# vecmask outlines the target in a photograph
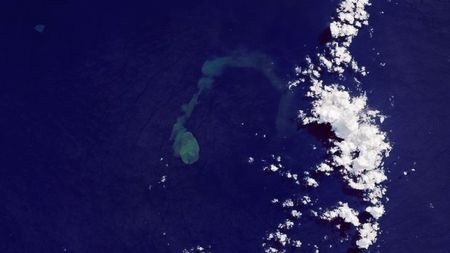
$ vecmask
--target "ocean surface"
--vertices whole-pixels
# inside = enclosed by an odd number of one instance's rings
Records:
[[[269,67],[281,86],[295,79],[294,66],[304,64],[305,55],[314,55],[327,39],[327,27],[339,1],[287,0],[174,1],[84,1],[62,0],[19,1],[5,0],[0,2],[0,130],[0,252],[69,252],[84,253],[119,252],[180,253],[198,245],[213,253],[262,253],[263,238],[286,217],[286,212],[271,200],[309,194],[318,200],[317,207],[330,207],[340,200],[362,206],[360,198],[345,190],[341,181],[332,177],[324,177],[318,190],[313,191],[292,185],[262,169],[280,156],[284,166],[300,174],[324,159],[326,152],[323,130],[299,127],[296,110],[308,108],[310,102],[303,96],[307,86],[288,94],[263,74]],[[387,117],[381,126],[393,147],[391,154],[384,162],[387,176],[386,214],[380,220],[381,232],[376,243],[367,252],[450,253],[450,176],[449,93],[450,77],[450,2],[441,0],[414,0],[392,1],[371,1],[369,26],[363,28],[351,47],[352,54],[369,72],[358,87],[348,86],[353,93],[366,92],[369,105]],[[213,87],[201,93],[195,108],[184,126],[195,135],[200,147],[199,160],[188,166],[175,156],[170,138],[173,126],[182,112],[181,108],[196,93],[204,62],[232,55],[237,52],[245,57],[254,52],[264,56],[265,62],[255,68],[229,66],[215,80]],[[329,223],[307,218],[290,232],[304,243],[300,249],[290,248],[287,252],[314,252],[315,245],[323,252],[356,252],[352,231],[339,231]]]

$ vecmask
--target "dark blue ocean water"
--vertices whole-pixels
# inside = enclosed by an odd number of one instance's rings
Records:
[[[188,102],[196,90],[203,62],[238,49],[262,52],[273,59],[275,72],[286,83],[294,78],[293,69],[307,54],[314,55],[338,1],[289,0],[269,1],[160,1],[102,2],[63,0],[19,1],[3,0],[1,4],[0,77],[0,252],[142,252],[161,253],[178,252],[197,245],[210,246],[214,253],[261,252],[262,238],[287,216],[284,211],[270,203],[271,199],[308,193],[262,171],[272,154],[282,156],[285,164],[300,173],[325,157],[320,141],[307,129],[297,128],[295,111],[309,103],[297,94],[285,109],[287,129],[279,133],[276,123],[281,95],[260,72],[250,69],[229,68],[218,78],[214,88],[204,93],[186,125],[196,136],[200,145],[200,160],[193,165],[187,166],[174,156],[169,138],[182,104]],[[371,72],[360,87],[367,92],[369,104],[389,117],[382,126],[395,148],[384,164],[389,173],[387,213],[381,220],[382,234],[369,252],[449,252],[450,222],[447,217],[450,212],[449,131],[450,29],[450,2],[406,0],[401,2],[381,1],[372,3],[370,28],[364,28],[352,47],[353,55]],[[317,243],[322,252],[347,252],[351,242],[337,243],[341,236],[327,224],[305,221],[295,234],[305,243]],[[358,199],[336,190],[341,188],[339,181],[327,178],[323,182],[318,195],[325,206],[334,205],[339,198],[358,204]],[[312,252],[312,246],[306,245],[294,252]],[[46,25],[42,33],[34,29],[37,24]],[[251,164],[247,162],[249,155],[258,160]],[[331,237],[327,240],[321,238],[326,231]],[[320,147],[316,152],[311,152],[311,145]]]

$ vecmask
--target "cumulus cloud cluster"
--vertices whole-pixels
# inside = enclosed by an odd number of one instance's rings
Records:
[[[196,245],[198,246],[192,247],[189,249],[183,249],[182,253],[211,253],[210,249],[211,247],[212,246],[208,246],[209,249],[206,249],[206,248],[199,245]]]
[[[344,220],[344,222],[353,224],[355,226],[359,226],[360,222],[358,216],[359,213],[355,210],[349,207],[347,203],[342,203],[341,201],[340,205],[336,208],[332,210],[327,211],[321,215],[321,218],[326,220],[330,220],[330,221],[337,218],[340,218]]]
[[[366,10],[366,6],[370,5],[369,0],[345,0],[340,3],[337,9],[337,14],[333,21],[330,24],[330,30],[333,40],[328,44],[325,52],[326,56],[319,56],[320,64],[321,66],[326,68],[330,72],[336,72],[342,74],[349,65],[353,70],[358,71],[363,75],[367,74],[364,67],[359,68],[356,61],[353,58],[348,50],[353,40],[358,34],[360,28],[364,25],[368,25],[368,21],[369,15]]]
[[[281,163],[281,159],[264,167],[265,171],[285,177],[297,185],[313,190],[323,185],[314,176],[318,174],[330,175],[335,174],[339,175],[348,188],[361,192],[363,197],[364,207],[355,208],[344,202],[338,202],[335,207],[312,209],[317,201],[313,200],[307,195],[295,199],[289,198],[278,204],[284,209],[288,209],[291,215],[288,219],[280,223],[277,228],[266,236],[263,245],[265,252],[274,253],[281,253],[286,252],[286,247],[298,247],[302,245],[300,241],[291,239],[288,232],[294,227],[303,216],[299,209],[309,208],[311,216],[324,220],[337,220],[354,226],[357,231],[356,246],[362,249],[367,249],[375,243],[380,229],[378,221],[384,214],[383,198],[386,192],[386,188],[383,184],[387,179],[383,166],[383,159],[389,155],[391,148],[386,135],[378,126],[385,118],[380,112],[369,108],[366,93],[361,93],[354,96],[344,85],[346,71],[355,76],[363,76],[367,74],[365,67],[360,67],[350,52],[350,46],[362,27],[368,25],[369,14],[366,9],[370,4],[368,0],[342,0],[337,7],[336,14],[331,20],[329,28],[331,39],[314,57],[307,57],[305,66],[295,68],[298,78],[289,83],[289,87],[293,88],[303,83],[308,84],[309,88],[306,96],[312,99],[311,110],[307,111],[299,110],[298,117],[304,125],[313,124],[326,124],[330,127],[336,138],[330,140],[331,146],[328,150],[329,158],[316,166],[315,173],[304,172],[303,185],[299,179],[299,175],[285,169]],[[326,83],[322,77],[326,76],[336,76],[338,81],[334,83]],[[273,203],[279,203],[277,198]],[[361,216],[362,212],[368,215]]]
[[[357,216],[359,212],[349,207],[347,203],[339,203],[336,208],[325,212],[320,216],[322,219],[331,220],[338,218],[357,227],[359,238],[356,242],[357,246],[366,249],[375,242],[379,228],[377,220],[384,214],[384,208],[382,200],[386,190],[382,183],[387,179],[383,166],[383,159],[389,155],[391,147],[384,132],[380,130],[377,124],[385,119],[377,111],[369,109],[367,103],[367,98],[364,93],[354,97],[343,85],[335,84],[325,84],[321,77],[323,73],[338,74],[341,78],[347,69],[365,76],[366,72],[364,67],[359,67],[351,54],[349,49],[354,38],[358,35],[359,29],[368,24],[369,15],[365,8],[370,5],[369,0],[342,0],[337,9],[337,14],[330,24],[330,31],[333,39],[328,42],[323,52],[317,53],[317,59],[306,58],[307,65],[303,68],[297,67],[298,80],[291,82],[289,86],[294,87],[301,83],[309,82],[310,86],[307,96],[313,99],[311,112],[299,111],[299,117],[304,124],[318,123],[319,124],[329,124],[337,139],[333,141],[333,146],[329,149],[330,159],[318,165],[316,171],[329,175],[332,171],[337,171],[350,188],[363,192],[367,205],[364,211],[370,214],[372,218],[362,224]]]
[[[324,164],[319,165],[319,168],[327,168],[331,167],[338,168],[343,176],[349,187],[366,192],[366,200],[378,205],[386,190],[380,184],[387,179],[384,172],[382,165],[383,158],[389,154],[390,146],[386,139],[386,135],[378,127],[375,123],[378,112],[376,111],[367,109],[367,97],[364,95],[353,97],[341,86],[335,85],[323,85],[321,81],[316,80],[310,88],[309,96],[314,98],[313,105],[310,116],[302,118],[304,124],[308,124],[314,122],[321,124],[329,124],[339,140],[334,141],[334,146],[329,151],[332,155],[332,159]]]

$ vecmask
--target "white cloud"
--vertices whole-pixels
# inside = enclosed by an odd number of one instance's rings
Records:
[[[327,211],[321,215],[321,219],[328,220],[333,220],[337,218],[340,218],[344,220],[344,222],[353,224],[355,226],[359,226],[360,224],[357,211],[349,207],[347,203],[340,203],[340,204],[337,208]]]
[[[320,78],[323,72],[335,73],[342,77],[345,71],[349,69],[364,76],[368,73],[364,67],[359,67],[350,52],[349,47],[363,25],[368,25],[369,15],[365,8],[370,5],[369,0],[342,0],[337,9],[337,14],[330,24],[332,39],[327,44],[323,52],[317,54],[317,65],[311,57],[306,58],[307,68],[295,68],[299,79],[290,83],[290,88],[307,81],[311,82],[307,96],[313,99],[311,113],[299,111],[299,117],[305,124],[314,123],[330,125],[334,133],[338,139],[333,141],[333,146],[329,149],[330,159],[317,166],[316,171],[329,175],[333,170],[337,169],[348,186],[364,193],[364,200],[370,204],[364,208],[377,221],[384,213],[384,207],[381,202],[386,190],[382,184],[387,178],[384,172],[383,159],[389,155],[391,147],[384,132],[375,123],[384,121],[385,116],[381,115],[379,111],[369,109],[367,105],[367,98],[364,93],[354,96],[340,84],[325,84]],[[338,217],[356,226],[359,232],[360,238],[357,242],[357,246],[361,248],[368,248],[376,239],[378,228],[378,223],[370,221],[361,225],[357,216],[358,212],[350,207],[345,203],[341,203],[337,208],[326,212],[319,217],[323,219],[331,220]]]
[[[370,245],[372,245],[376,240],[377,236],[377,232],[379,229],[378,223],[364,223],[358,231],[359,231],[359,233],[360,239],[356,241],[356,244],[359,248],[368,249]]]
[[[366,211],[372,215],[375,219],[378,219],[384,214],[385,210],[383,205],[380,205],[376,206],[368,206],[366,209]]]

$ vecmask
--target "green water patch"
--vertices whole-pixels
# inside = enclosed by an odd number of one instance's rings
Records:
[[[197,141],[194,135],[190,132],[185,129],[181,130],[183,131],[179,131],[175,137],[173,148],[176,155],[180,157],[182,161],[186,164],[192,164],[196,162],[199,158],[199,151],[200,149]]]
[[[182,115],[178,117],[173,127],[170,140],[174,142],[173,145],[174,155],[180,158],[186,164],[194,164],[199,158],[199,154],[200,148],[197,140],[192,132],[186,129],[185,124],[192,114],[196,106],[203,91],[213,88],[215,80],[222,75],[226,68],[248,68],[257,70],[265,76],[276,90],[284,93],[280,101],[279,111],[276,124],[279,129],[287,127],[286,112],[291,97],[288,93],[286,83],[280,79],[276,73],[273,60],[265,54],[258,52],[242,50],[236,50],[225,56],[212,58],[204,62],[201,69],[202,77],[198,80],[197,85],[198,90],[192,97],[189,102],[181,106]]]

